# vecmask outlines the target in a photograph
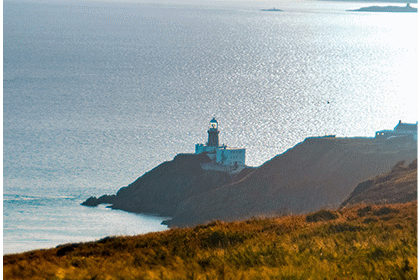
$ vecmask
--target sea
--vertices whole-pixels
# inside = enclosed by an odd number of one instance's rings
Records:
[[[3,255],[36,249],[54,247],[60,244],[98,240],[107,236],[130,235],[167,230],[159,213],[136,214],[110,209],[105,205],[90,208],[79,204],[89,197],[112,194],[163,162],[171,160],[179,153],[193,153],[195,143],[206,143],[208,122],[214,117],[219,121],[220,142],[232,147],[246,148],[246,165],[258,166],[311,136],[334,135],[338,137],[374,137],[375,131],[394,128],[399,120],[414,124],[418,119],[418,13],[376,13],[347,11],[374,5],[394,5],[389,3],[300,0],[257,1],[253,0],[154,0],[3,0]],[[274,7],[283,11],[262,11]]]

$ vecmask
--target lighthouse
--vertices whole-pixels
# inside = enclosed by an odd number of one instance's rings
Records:
[[[219,145],[219,138],[218,136],[219,132],[218,128],[218,124],[217,120],[213,117],[213,118],[210,122],[209,128],[207,132],[208,132],[208,139],[207,146],[216,147],[220,146]]]
[[[208,136],[208,140],[206,144],[195,144],[195,154],[199,154],[204,153],[210,158],[213,163],[212,168],[219,169],[222,167],[224,168],[235,169],[245,166],[245,149],[237,148],[229,148],[224,144],[219,146],[219,136],[218,121],[213,117],[210,121],[208,131],[207,129]]]

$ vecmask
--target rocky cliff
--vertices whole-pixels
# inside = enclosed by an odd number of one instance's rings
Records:
[[[405,160],[411,163],[417,156],[417,144],[410,138],[398,138],[383,140],[367,138],[348,138],[322,137],[320,138],[309,138],[282,154],[265,163],[242,180],[190,197],[181,203],[169,225],[178,227],[189,226],[217,219],[229,221],[262,215],[310,212],[326,207],[337,208],[349,195],[358,183],[390,170],[398,161]]]
[[[246,168],[236,175],[232,175],[226,172],[219,171],[205,170],[201,168],[202,165],[210,162],[210,159],[204,154],[197,155],[193,154],[179,154],[171,161],[165,162],[148,172],[126,187],[121,188],[116,195],[104,195],[99,198],[91,197],[81,204],[92,207],[102,203],[111,204],[113,209],[117,209],[139,213],[150,213],[159,214],[165,216],[173,216],[181,202],[190,197],[233,182],[241,178],[251,171],[253,168]]]
[[[349,205],[362,203],[369,204],[405,203],[412,201],[417,199],[417,159],[408,165],[404,165],[403,161],[397,163],[390,171],[358,184],[347,200],[343,202],[342,207],[348,206]]]
[[[172,161],[163,163],[144,175],[128,186],[120,189],[115,196],[104,196],[98,199],[92,198],[85,201],[85,205],[95,205],[99,203],[112,203],[112,208],[135,212],[156,213],[174,218],[167,223],[172,227],[190,226],[217,219],[228,221],[248,218],[253,216],[290,213],[300,213],[314,211],[324,207],[339,207],[359,183],[388,171],[398,162],[402,160],[410,162],[417,158],[417,143],[410,138],[400,138],[388,139],[319,137],[308,139],[269,161],[257,168],[247,168],[235,176],[219,171],[202,170],[201,166],[210,161],[206,155],[181,154]]]

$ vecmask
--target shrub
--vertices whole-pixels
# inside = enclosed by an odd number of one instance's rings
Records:
[[[376,211],[375,210],[373,214],[377,216],[381,216],[393,213],[399,213],[399,211],[398,210],[387,207],[383,207],[381,208]]]
[[[86,266],[86,260],[82,257],[74,257],[76,258],[72,258],[71,263],[71,265],[75,267],[82,268]]]
[[[205,247],[210,248],[214,248],[218,247],[221,248],[225,248],[229,246],[232,246],[238,243],[242,243],[246,238],[244,234],[237,232],[226,231],[222,231],[218,230],[213,232],[207,236],[207,237],[202,240],[202,246]]]
[[[60,256],[58,257],[64,256],[70,252],[74,251],[80,244],[72,243],[74,244],[68,244],[61,246],[56,247],[59,248],[56,253],[56,256]]]
[[[308,222],[312,222],[327,221],[336,219],[340,216],[338,214],[328,210],[321,210],[306,216],[306,221]]]
[[[375,248],[372,252],[368,254],[368,256],[370,259],[377,260],[381,259],[386,257],[386,253],[383,249],[379,248]]]
[[[374,218],[369,218],[371,217],[367,218],[363,221],[364,224],[368,224],[373,222],[373,223],[378,221],[378,219]]]
[[[372,207],[371,206],[367,206],[363,208],[359,208],[357,211],[357,215],[360,217],[362,217],[368,214],[372,209]]]

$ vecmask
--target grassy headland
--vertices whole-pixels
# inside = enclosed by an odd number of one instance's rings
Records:
[[[140,213],[158,213],[172,218],[168,223],[169,227],[190,227],[216,220],[235,221],[267,214],[307,213],[327,207],[338,207],[350,194],[357,184],[390,170],[398,162],[404,161],[410,163],[417,158],[417,142],[410,137],[386,139],[366,138],[310,137],[281,154],[276,156],[258,167],[244,169],[239,174],[235,174],[204,168],[211,161],[205,154],[179,154],[171,161],[165,162],[146,173],[129,185],[120,189],[115,195],[105,195],[98,198],[92,197],[86,200],[82,205],[95,206],[101,203],[113,204],[111,208]],[[413,192],[413,200],[418,196]],[[394,193],[391,187],[389,195]],[[390,202],[408,202],[391,200]]]
[[[402,204],[374,205],[357,205],[334,211],[322,210],[311,214],[266,218],[257,218],[239,222],[215,222],[191,228],[173,229],[164,232],[128,237],[108,237],[95,242],[62,245],[56,248],[3,256],[4,279],[415,279],[417,275],[417,201]]]

